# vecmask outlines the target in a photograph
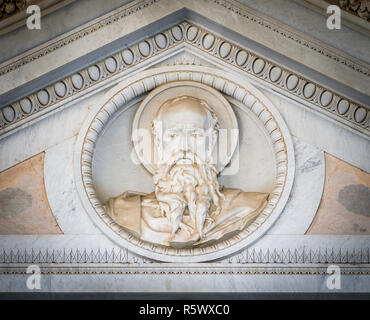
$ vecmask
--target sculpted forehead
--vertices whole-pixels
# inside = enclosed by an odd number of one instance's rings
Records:
[[[161,121],[166,128],[181,125],[200,128],[208,129],[209,122],[208,119],[208,114],[206,109],[201,103],[201,101],[195,98],[187,97],[182,98],[173,100],[165,103],[159,110],[156,118]]]

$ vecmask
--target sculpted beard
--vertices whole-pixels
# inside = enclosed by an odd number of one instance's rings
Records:
[[[158,201],[162,215],[167,217],[170,221],[172,228],[172,237],[180,227],[190,234],[192,233],[188,226],[183,223],[182,219],[186,208],[188,208],[193,224],[197,230],[202,239],[204,236],[203,228],[207,218],[209,218],[209,210],[213,202],[215,209],[214,214],[220,213],[220,197],[225,198],[220,191],[219,184],[217,180],[217,172],[214,165],[203,161],[195,154],[190,152],[177,152],[171,159],[169,163],[160,168],[158,174],[154,176],[155,190],[156,197]]]

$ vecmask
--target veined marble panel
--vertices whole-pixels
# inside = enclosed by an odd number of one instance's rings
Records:
[[[310,234],[354,234],[358,235],[365,234],[370,234],[370,174],[352,166],[328,154],[325,154],[326,169],[325,184],[325,188],[321,202],[314,220],[308,232]]]
[[[46,196],[44,182],[44,172],[43,168],[44,162],[44,152],[37,155],[19,164],[0,173],[0,234],[57,234],[62,233],[51,210]]]
[[[60,227],[64,234],[74,234],[78,235],[85,234],[101,234],[89,218],[83,208],[77,194],[73,174],[73,153],[76,137],[72,137],[52,147],[46,151],[44,167],[45,181],[46,192],[51,209]]]
[[[296,167],[296,172],[295,179],[291,193],[290,198],[281,215],[272,228],[268,232],[268,234],[284,234],[288,235],[295,234],[305,234],[312,222],[316,214],[321,199],[324,186],[325,174],[325,165],[324,152],[296,138],[293,139],[295,149]]]
[[[296,137],[322,150],[367,172],[370,172],[370,140],[355,134],[345,129],[337,123],[332,121],[328,118],[324,118],[308,109],[302,104],[292,101],[276,92],[259,87],[264,93],[277,107],[287,123],[292,134]]]

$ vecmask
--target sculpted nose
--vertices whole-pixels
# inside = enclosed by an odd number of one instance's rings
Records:
[[[186,134],[183,134],[181,137],[181,150],[185,152],[190,151],[189,147],[189,143],[188,138]]]

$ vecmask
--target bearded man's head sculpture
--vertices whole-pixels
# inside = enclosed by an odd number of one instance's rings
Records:
[[[191,217],[201,237],[203,237],[203,228],[212,203],[214,204],[216,214],[220,211],[219,198],[224,196],[220,192],[217,177],[217,171],[213,161],[212,154],[217,141],[218,131],[218,122],[215,114],[205,101],[188,96],[182,96],[165,102],[159,109],[152,123],[155,144],[157,155],[156,172],[154,178],[156,199],[160,202],[161,213],[171,221],[173,235],[180,228],[187,228],[181,221],[184,212],[187,207]]]

